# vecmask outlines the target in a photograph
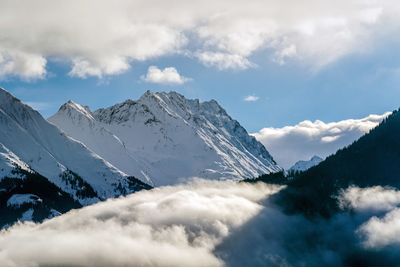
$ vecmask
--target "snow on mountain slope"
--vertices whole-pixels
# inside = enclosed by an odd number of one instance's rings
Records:
[[[233,179],[252,178],[263,174],[282,170],[276,164],[264,146],[249,135],[243,127],[229,116],[223,108],[214,100],[203,102],[196,100],[189,100],[176,92],[164,93],[152,93],[148,91],[137,101],[129,100],[111,107],[98,110],[92,113],[87,109],[77,105],[65,104],[57,114],[53,116],[49,120],[74,138],[83,142],[91,149],[110,162],[115,162],[115,151],[119,151],[118,157],[127,158],[128,167],[132,161],[135,167],[130,170],[122,163],[117,167],[130,174],[138,172],[151,179],[155,185],[173,184],[185,178],[196,176],[213,179]],[[110,147],[104,150],[103,146]],[[66,111],[66,106],[71,110]]]
[[[28,172],[32,172],[28,165],[12,152],[1,143],[0,144],[0,180],[5,177],[14,178],[23,178],[25,177],[18,172],[15,172],[16,168],[22,169]]]
[[[306,161],[302,160],[296,162],[288,171],[289,172],[298,172],[305,171],[317,165],[324,160],[318,156],[313,156],[310,160]]]
[[[76,103],[70,101],[60,107],[59,111],[47,120],[61,128],[67,135],[80,141],[97,154],[125,173],[126,173],[140,179],[145,183],[152,184],[152,181],[149,179],[145,169],[146,165],[144,163],[140,164],[133,156],[131,156],[125,147],[124,143],[115,135],[104,127],[101,122],[96,121],[88,107],[82,106]]]
[[[10,161],[12,155],[17,155],[18,159],[62,189],[84,204],[95,202],[101,199],[117,196],[134,191],[134,184],[136,180],[116,168],[88,149],[83,144],[68,137],[55,126],[48,122],[36,111],[24,104],[0,87],[0,139],[3,151],[10,151],[2,154]]]

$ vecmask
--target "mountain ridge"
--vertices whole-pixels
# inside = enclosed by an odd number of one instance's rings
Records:
[[[115,197],[136,191],[142,187],[149,188],[138,180],[122,172],[90,150],[82,143],[67,136],[54,125],[45,120],[39,113],[0,87],[0,197],[1,201],[0,206],[4,207],[6,199],[4,199],[11,191],[28,193],[34,195],[40,195],[40,188],[36,187],[29,189],[27,184],[34,185],[40,182],[41,185],[54,191],[61,192],[81,205],[87,205],[111,197]],[[30,181],[33,176],[39,181]],[[35,214],[36,209],[32,209],[31,214]],[[57,194],[53,194],[53,201]],[[75,207],[72,203],[69,207]]]
[[[96,135],[100,139],[100,134],[93,132],[104,129],[112,133],[109,137],[102,137],[102,144],[109,144],[112,135],[116,137],[121,142],[119,150],[123,154],[128,155],[136,161],[140,170],[135,172],[136,176],[146,181],[151,180],[156,185],[176,183],[185,178],[197,176],[213,179],[236,179],[256,177],[260,174],[274,172],[281,170],[264,146],[255,139],[214,100],[201,102],[197,99],[187,99],[182,95],[176,92],[153,92],[147,91],[137,100],[127,100],[109,107],[91,111],[87,117],[93,117],[96,121],[90,120],[96,125],[91,125],[69,115],[61,109],[53,116],[48,119],[75,139],[87,144],[89,148],[116,165],[116,159],[112,159],[111,155],[94,143],[92,136]],[[120,164],[119,168],[132,174],[134,172],[125,167]],[[84,106],[78,105],[76,113]],[[118,146],[115,141],[111,150]]]

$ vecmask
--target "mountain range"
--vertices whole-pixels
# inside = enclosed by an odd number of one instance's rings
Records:
[[[23,103],[5,90],[0,88],[0,211],[3,216],[0,220],[0,227],[18,220],[31,220],[38,221],[86,205],[110,198],[131,193],[156,186],[174,184],[192,177],[200,177],[210,179],[230,179],[237,180],[257,177],[262,174],[282,171],[264,146],[253,137],[214,100],[202,102],[188,99],[175,92],[145,93],[138,101],[130,100],[92,112],[88,107],[69,101],[60,107],[59,111],[47,120],[29,106]]]
[[[173,184],[191,177],[199,177],[213,179],[234,179],[253,178],[263,174],[281,170],[263,145],[255,139],[214,100],[202,102],[198,100],[190,100],[175,92],[159,92],[153,93],[148,91],[136,101],[130,100],[102,109],[91,112],[89,108],[70,101],[62,106],[54,116],[48,120],[73,138],[80,141],[93,151],[125,173],[136,177],[149,184],[157,186]]]

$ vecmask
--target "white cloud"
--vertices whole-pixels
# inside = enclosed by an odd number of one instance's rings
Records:
[[[278,187],[261,184],[252,185],[232,182],[208,182],[198,180],[186,185],[162,187],[149,191],[136,193],[125,198],[111,200],[71,212],[40,224],[26,223],[18,225],[0,233],[0,266],[7,266],[134,266],[223,266],[223,261],[214,255],[213,250],[231,231],[238,228],[260,212],[262,207],[258,202],[278,191]]]
[[[113,59],[108,59],[101,62],[94,63],[87,60],[81,59],[74,59],[72,63],[72,68],[68,75],[73,77],[86,78],[92,76],[100,78],[104,75],[112,75],[119,74],[131,68],[126,59],[122,58],[115,58]]]
[[[28,81],[37,79],[41,79],[45,78],[46,72],[46,64],[47,62],[45,58],[39,55],[35,54],[31,54],[21,53],[22,52],[7,54],[9,53],[1,53],[0,49],[0,79],[10,76],[16,76],[24,80]]]
[[[398,207],[400,203],[400,191],[393,188],[386,188],[378,186],[363,188],[352,186],[342,192],[339,197],[339,201],[343,209],[349,207],[354,209],[357,213],[378,213],[378,215],[372,216],[367,216],[367,220],[355,231],[361,236],[364,247],[378,249],[391,245],[400,245],[400,210]],[[382,215],[382,211],[387,212]]]
[[[381,186],[375,186],[366,188],[362,188],[351,186],[341,193],[339,199],[341,208],[352,208],[356,210],[362,211],[367,210],[386,211],[391,210],[397,207],[400,203],[400,191],[392,188],[385,188]]]
[[[341,207],[345,209],[349,208],[353,209],[361,220],[361,225],[357,225],[357,229],[354,230],[361,238],[362,243],[365,248],[384,251],[383,249],[388,246],[393,246],[392,249],[400,250],[400,237],[400,223],[399,225],[400,217],[400,191],[394,188],[375,186],[363,188],[352,186],[340,193],[338,200]],[[388,255],[393,254],[390,251]]]
[[[354,187],[345,190],[346,194],[351,194],[357,208],[352,212],[345,211],[337,213],[330,218],[318,219],[314,217],[310,220],[305,218],[301,214],[293,215],[286,214],[266,204],[264,209],[246,225],[241,227],[240,231],[232,233],[216,250],[218,255],[222,255],[227,266],[339,266],[358,263],[363,266],[374,266],[378,263],[387,266],[397,266],[400,261],[400,210],[394,206],[395,201],[389,195],[398,198],[399,191],[388,188],[376,187],[363,189]],[[376,207],[384,207],[387,212],[387,207],[391,207],[388,213],[384,214]]]
[[[382,218],[374,216],[361,226],[358,231],[364,238],[363,244],[368,248],[380,248],[385,246],[397,244],[398,246],[400,243],[400,209],[396,208],[389,212]]]
[[[199,60],[205,65],[215,67],[220,70],[231,69],[243,70],[254,66],[254,64],[249,61],[246,57],[240,55],[227,53],[215,52],[205,51],[207,52],[198,52],[196,55]]]
[[[281,211],[278,206],[269,202],[269,197],[281,189],[272,185],[238,183],[226,181],[206,181],[196,180],[188,184],[156,188],[150,191],[142,191],[126,197],[110,200],[67,213],[40,224],[22,223],[0,232],[0,265],[17,267],[34,266],[218,266],[339,266],[349,262],[365,262],[374,266],[377,261],[384,266],[397,266],[400,259],[399,253],[400,247],[400,210],[396,208],[390,194],[398,198],[398,191],[379,187],[367,188],[350,188],[344,192],[351,195],[350,199],[355,208],[353,213],[341,212],[329,218],[309,220],[300,214],[287,214]],[[376,202],[381,207],[393,207],[390,211],[382,216],[382,211],[376,211]]]
[[[341,193],[339,200],[343,207],[349,207],[354,208],[356,212],[360,213],[361,212],[374,212],[385,211],[385,214],[379,213],[373,216],[367,216],[367,220],[357,229],[357,233],[361,236],[363,245],[367,248],[380,249],[387,246],[400,244],[400,210],[398,207],[400,203],[400,191],[393,188],[386,188],[379,186],[364,188],[354,187],[354,186],[347,189]]]
[[[356,0],[322,1],[308,0],[295,3],[289,0],[255,0],[250,3],[244,0],[192,1],[177,0],[174,5],[162,0],[142,1],[117,0],[118,2],[87,0],[82,2],[77,0],[63,1],[40,0],[36,1],[0,1],[0,50],[1,58],[7,57],[6,61],[0,60],[0,71],[3,77],[16,76],[29,79],[36,78],[43,78],[46,72],[46,63],[49,59],[62,60],[71,65],[70,75],[79,77],[115,75],[125,71],[136,61],[142,61],[176,53],[192,55],[206,65],[222,69],[245,69],[255,65],[250,60],[255,53],[263,51],[281,65],[289,59],[295,59],[315,67],[321,67],[349,54],[366,51],[374,45],[375,40],[384,40],[385,36],[391,38],[397,35],[397,27],[400,10],[398,1],[391,0],[379,1],[362,1]]]
[[[159,69],[158,67],[154,66],[149,66],[148,70],[146,75],[141,77],[143,80],[150,83],[163,84],[176,84],[180,85],[190,80],[189,78],[180,75],[176,69],[177,68],[171,67],[167,67],[163,69]]]
[[[243,100],[247,102],[254,102],[259,100],[259,97],[254,95],[250,95],[246,96]]]
[[[299,160],[306,160],[315,155],[325,157],[335,152],[339,149],[351,143],[376,126],[391,113],[386,113],[382,115],[373,115],[360,119],[352,119],[335,122],[326,123],[318,120],[313,122],[306,120],[292,126],[286,126],[282,128],[263,128],[258,132],[253,134],[259,141],[263,143],[274,158],[282,167],[286,168],[290,167]]]

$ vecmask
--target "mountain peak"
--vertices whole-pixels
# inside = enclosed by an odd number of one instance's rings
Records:
[[[251,136],[247,132],[237,121],[231,118],[216,100],[212,100],[201,102],[197,99],[188,99],[176,91],[162,92],[156,92],[146,91],[137,101],[128,100],[110,107],[97,110],[93,113],[94,120],[92,126],[84,120],[79,121],[72,117],[51,121],[75,139],[87,144],[90,149],[104,157],[107,161],[114,162],[117,154],[119,163],[125,153],[130,157],[124,164],[120,164],[121,168],[128,173],[132,173],[132,161],[136,161],[143,178],[149,177],[157,185],[173,184],[183,178],[192,177],[200,177],[212,179],[239,179],[256,177],[263,174],[282,170],[275,162],[264,146]],[[104,129],[112,135],[106,135],[100,129]],[[111,142],[112,138],[117,138],[121,142]],[[111,154],[112,150],[121,152]]]
[[[288,171],[291,172],[291,171],[298,172],[302,172],[307,170],[317,165],[324,160],[320,157],[316,155],[315,155],[309,160],[300,160],[295,163]]]
[[[208,112],[225,115],[225,116],[229,116],[228,115],[224,108],[222,108],[218,102],[216,100],[212,99],[211,100],[202,102],[201,103],[202,108]]]
[[[126,105],[131,106],[136,104],[136,101],[135,101],[131,99],[128,99],[126,100],[120,104],[122,105]]]
[[[142,97],[155,96],[176,96],[182,98],[186,98],[183,95],[177,92],[172,90],[173,91],[157,91],[153,92],[149,90],[147,90],[142,96]]]
[[[124,173],[79,142],[69,137],[53,124],[49,123],[36,111],[13,96],[4,89],[0,89],[0,182],[4,178],[8,179],[6,185],[2,187],[2,196],[10,196],[20,193],[37,195],[42,198],[46,206],[32,206],[33,214],[41,214],[31,217],[36,220],[42,216],[47,216],[46,212],[53,208],[62,207],[59,212],[65,212],[72,208],[96,202],[111,197],[115,197],[136,191],[143,185],[147,185]],[[76,114],[91,112],[87,108],[70,101],[63,105],[63,110],[57,113],[64,122],[75,120],[80,122],[80,126],[89,124],[85,117]],[[18,219],[12,215],[0,219],[0,227],[9,220]],[[0,204],[4,213],[4,201],[3,197]],[[71,206],[65,205],[67,198]],[[15,210],[11,209],[12,214],[17,214]],[[75,114],[74,116],[66,116],[66,114]]]
[[[316,155],[315,155],[309,160],[311,161],[315,161],[313,162],[317,161],[321,161],[324,160],[320,157]]]
[[[69,116],[76,115],[76,114],[81,115],[90,119],[94,120],[92,113],[89,108],[88,106],[84,106],[77,103],[71,100],[68,100],[66,103],[61,106],[58,112],[59,113],[65,113],[65,112],[69,114]]]
[[[139,98],[138,102],[147,102],[148,100],[158,102],[156,103],[165,102],[167,103],[172,102],[183,102],[187,100],[184,96],[180,94],[175,91],[171,91],[167,92],[163,91],[157,92],[152,92],[148,90]]]
[[[34,170],[56,184],[81,201],[95,201],[95,194],[99,199],[108,196],[117,196],[120,188],[128,189],[128,176],[91,151],[83,144],[67,136],[54,125],[45,120],[39,113],[23,103],[4,90],[0,90],[0,143],[17,156],[21,161],[25,162]],[[83,116],[76,116],[82,114],[88,115],[91,110],[69,100],[56,115],[64,121],[68,121],[74,119],[79,120],[86,125],[87,120],[82,120]],[[88,188],[88,184],[92,187],[93,191],[85,195],[80,195],[82,186]],[[16,161],[12,155],[7,157]],[[120,187],[117,183],[125,183]],[[73,175],[79,175],[78,179]],[[75,184],[71,180],[75,180]]]
[[[167,92],[163,91],[157,92],[146,91],[140,98],[138,102],[142,103],[148,106],[156,105],[165,111],[169,114],[173,116],[180,116],[184,117],[188,116],[188,113],[193,114],[201,113],[202,114],[216,114],[226,116],[230,118],[226,111],[222,108],[216,100],[212,99],[208,101],[201,101],[198,99],[188,99],[183,95],[175,91],[171,91]]]

